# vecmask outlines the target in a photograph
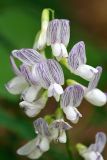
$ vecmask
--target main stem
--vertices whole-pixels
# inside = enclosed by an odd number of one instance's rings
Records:
[[[73,153],[72,155],[72,150],[71,146],[68,132],[66,132],[67,137],[66,148],[68,155],[70,160],[74,160]]]

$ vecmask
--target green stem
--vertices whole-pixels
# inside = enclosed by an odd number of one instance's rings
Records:
[[[70,142],[69,135],[67,131],[66,134],[67,136],[66,149],[70,160],[74,160],[74,158],[72,152],[72,148]]]

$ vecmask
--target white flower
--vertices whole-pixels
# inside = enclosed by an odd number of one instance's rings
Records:
[[[24,109],[25,114],[29,117],[34,117],[39,114],[41,110],[45,107],[47,100],[48,100],[47,91],[45,91],[40,95],[38,95],[40,96],[36,98],[35,101],[30,102],[26,101],[25,100],[19,103],[20,107]]]
[[[92,81],[90,81],[87,89],[85,89],[85,94],[84,95],[85,99],[94,105],[98,106],[102,106],[106,104],[107,102],[107,98],[106,94],[97,88],[96,88],[100,78],[102,72],[102,68],[100,67],[95,68],[99,71],[96,73],[95,72],[91,80]]]
[[[80,155],[86,160],[104,160],[101,154],[104,148],[107,141],[107,139],[105,133],[101,132],[98,132],[96,135],[96,139],[95,144],[91,144],[88,148],[85,146],[81,144],[78,144],[77,147],[78,150]]]
[[[79,117],[82,117],[81,113],[77,110],[77,108],[80,104],[82,100],[84,95],[84,91],[82,87],[78,85],[75,85],[67,87],[61,97],[61,106],[63,110],[63,111],[66,115],[66,118],[69,120],[73,123],[77,123],[79,119]]]
[[[41,22],[41,29],[39,33],[37,35],[35,39],[35,41],[33,47],[33,48],[37,50],[38,49],[39,50],[43,50],[46,45],[47,39],[47,30],[49,22],[49,9],[44,9],[42,13]]]
[[[49,150],[50,140],[49,141],[50,133],[48,128],[48,124],[41,118],[38,118],[35,122],[34,120],[34,125],[36,133],[38,134],[37,137],[32,140],[17,150],[17,154],[21,155],[26,156],[31,159],[37,159],[41,157],[43,153]]]
[[[102,106],[106,104],[107,102],[107,97],[106,93],[103,92],[99,89],[97,87],[102,71],[102,67],[99,66],[95,68],[99,71],[96,73],[94,73],[92,78],[88,85],[88,87],[86,87],[79,83],[75,81],[70,80],[69,83],[74,84],[80,85],[83,89],[84,91],[84,97],[87,101],[96,106]]]
[[[48,97],[54,96],[57,102],[58,101],[59,101],[60,96],[63,92],[63,89],[61,85],[65,84],[64,83],[64,78],[63,71],[61,67],[57,61],[53,59],[49,59],[45,60],[35,65],[34,66],[32,72],[33,77],[34,75],[34,79],[37,78],[38,80],[39,85],[44,88],[47,89],[48,89]]]
[[[72,72],[77,75],[89,81],[92,79],[94,73],[97,73],[98,71],[97,69],[93,67],[86,64],[87,59],[86,61],[85,45],[84,42],[81,41],[79,42],[78,43],[74,45],[69,54],[68,58],[68,62],[71,72]]]
[[[58,60],[59,60],[63,57],[68,57],[68,53],[66,47],[68,45],[70,36],[70,32],[69,21],[64,19],[55,19],[51,21],[50,21],[48,26],[47,33],[47,45],[51,45],[53,54],[57,59]]]
[[[66,122],[62,119],[58,119],[56,120],[55,120],[51,123],[49,127],[50,129],[51,136],[51,140],[59,141],[61,143],[66,143],[67,140],[66,133],[65,131],[71,129],[71,126]]]
[[[31,69],[32,65],[34,65],[34,64],[39,62],[43,60],[43,58],[39,53],[32,49],[22,49],[20,50],[16,50],[12,51],[12,55],[10,57],[12,67],[16,75],[16,77],[11,80],[11,81],[7,83],[6,87],[9,92],[13,94],[21,94],[25,89],[34,84],[37,83],[35,78],[35,81],[32,76]],[[17,67],[15,63],[14,58],[16,58],[22,62],[22,63],[19,67],[19,68]]]

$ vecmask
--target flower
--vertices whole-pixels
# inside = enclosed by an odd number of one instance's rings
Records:
[[[20,102],[19,104],[22,109],[24,109],[25,114],[29,117],[33,117],[37,116],[40,112],[45,106],[48,99],[47,92],[48,91],[43,91],[43,93],[38,96],[37,97],[33,102],[29,102],[24,100],[25,101]]]
[[[71,71],[72,72],[77,75],[85,79],[86,80],[90,81],[92,78],[95,72],[96,74],[98,71],[97,69],[91,66],[86,64],[87,59],[86,61],[85,45],[83,41],[81,41],[79,42],[73,46],[73,47],[70,52],[68,57],[68,61],[69,67]]]
[[[58,60],[59,60],[63,57],[68,57],[68,51],[67,53],[66,46],[68,45],[70,36],[70,32],[69,21],[64,19],[55,19],[51,21],[50,21],[48,26],[47,33],[47,45],[51,45],[53,54],[57,59]]]
[[[50,135],[49,128],[47,123],[44,119],[40,118],[38,118],[35,122],[34,120],[34,125],[35,131],[37,135],[37,137],[32,140],[17,150],[17,154],[21,155],[26,156],[31,159],[37,159],[41,157],[43,153],[49,150],[50,145],[50,141],[49,139]]]
[[[95,68],[99,71],[96,73],[94,73],[93,77],[89,83],[88,88],[85,89],[85,93],[84,96],[87,101],[94,105],[98,106],[102,106],[106,104],[107,102],[107,98],[106,94],[101,91],[100,89],[96,88],[98,84],[102,71],[102,67],[99,66]]]
[[[41,22],[41,29],[39,33],[37,35],[35,39],[35,41],[33,47],[33,48],[37,50],[38,49],[39,50],[43,50],[46,45],[47,40],[46,35],[47,37],[47,30],[49,22],[49,9],[45,9],[42,11]]]
[[[51,139],[54,140],[59,141],[61,143],[66,143],[67,140],[66,133],[65,131],[71,129],[71,126],[66,122],[62,119],[56,119],[58,120],[54,120],[49,126],[51,135]]]
[[[6,87],[9,92],[13,94],[21,94],[21,97],[24,101],[21,102],[20,105],[23,109],[24,108],[26,114],[30,117],[32,117],[41,111],[41,110],[45,105],[47,101],[47,97],[45,92],[40,98],[39,92],[40,93],[42,94],[43,92],[41,88],[42,87],[38,85],[36,78],[34,79],[33,80],[32,72],[32,68],[33,64],[38,63],[39,63],[39,61],[43,60],[41,55],[37,54],[39,53],[37,52],[32,49],[22,49],[20,50],[15,50],[12,52],[12,56],[10,56],[11,63],[14,71],[16,75],[16,77],[14,78],[6,84]],[[22,61],[22,63],[19,67],[19,69],[16,65],[14,59],[14,57]],[[39,98],[38,96],[39,94]]]
[[[12,79],[12,80],[7,83],[6,87],[9,92],[13,94],[22,94],[22,97],[26,100],[30,102],[33,101],[36,97],[38,93],[41,89],[40,85],[39,87],[36,79],[33,79],[32,72],[31,73],[32,66],[33,64],[38,63],[39,63],[39,61],[43,60],[43,58],[39,53],[32,49],[22,49],[20,50],[16,50],[12,51],[12,55],[10,57],[11,63],[14,71],[16,75],[16,77]],[[15,58],[19,59],[22,63],[18,68],[14,60],[14,58]]]
[[[79,152],[80,155],[86,160],[104,160],[101,154],[104,148],[107,141],[107,138],[105,134],[106,133],[100,132],[99,131],[96,135],[96,137],[95,144],[91,144],[88,148],[85,146],[81,144],[77,144],[77,148]]]
[[[79,117],[82,117],[81,113],[77,110],[77,108],[80,104],[82,100],[84,95],[84,91],[82,87],[79,85],[71,85],[73,86],[68,86],[65,90],[61,97],[61,99],[60,103],[64,113],[65,113],[67,119],[71,121],[73,123],[77,123],[79,119]]]
[[[49,60],[45,60],[35,65],[34,66],[32,71],[33,77],[38,79],[38,82],[40,86],[46,89],[48,89],[48,97],[54,96],[57,102],[58,101],[59,101],[60,96],[63,92],[63,88],[60,86],[64,84],[64,76],[63,71],[61,67],[57,61],[53,59],[47,59]]]

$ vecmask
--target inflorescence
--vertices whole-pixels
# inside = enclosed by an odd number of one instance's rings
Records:
[[[70,38],[70,27],[69,20],[63,19],[55,19],[52,16],[52,20],[49,20],[49,14],[54,12],[50,9],[44,9],[42,13],[41,30],[37,35],[32,49],[25,48],[17,50],[13,50],[10,56],[11,65],[16,76],[6,84],[6,88],[10,93],[15,95],[19,94],[21,97],[21,101],[19,105],[23,110],[28,117],[33,117],[37,116],[46,105],[48,98],[53,96],[58,104],[58,108],[57,108],[53,119],[53,116],[49,115],[43,118],[39,118],[33,122],[35,131],[35,133],[38,136],[16,151],[19,155],[23,155],[28,157],[31,159],[37,159],[45,152],[49,150],[50,142],[53,141],[57,141],[61,143],[66,143],[67,139],[66,131],[72,128],[64,119],[64,114],[66,117],[66,119],[75,124],[77,123],[82,115],[78,109],[83,99],[84,98],[93,105],[98,106],[104,106],[107,102],[107,95],[99,89],[97,87],[102,71],[102,67],[98,66],[95,68],[87,64],[85,45],[83,41],[81,41],[75,44],[68,54],[67,48]],[[81,144],[77,144],[77,148],[81,156],[86,160],[103,160],[101,153],[106,143],[106,135],[100,131],[96,136],[95,144],[93,144],[87,148],[87,147]],[[71,73],[81,77],[89,82],[87,87],[72,79],[65,79],[63,70],[61,65],[64,65]],[[46,46],[51,46],[52,52],[52,59],[47,59],[45,55],[45,50]],[[15,60],[20,60],[20,65],[17,65]],[[63,87],[64,84],[67,84],[66,88]]]

